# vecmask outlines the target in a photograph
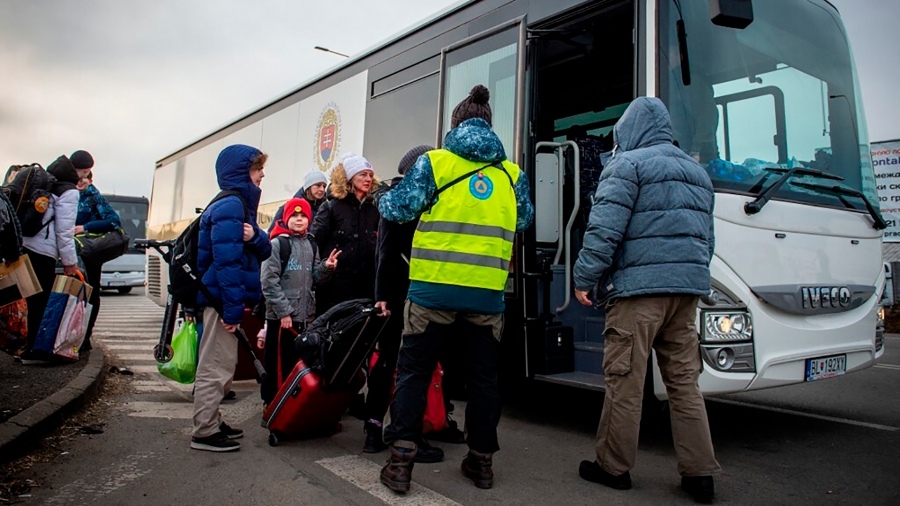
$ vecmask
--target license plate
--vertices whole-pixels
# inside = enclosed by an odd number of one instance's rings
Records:
[[[842,375],[846,373],[846,355],[836,355],[834,356],[823,357],[806,360],[806,368],[805,381],[809,382],[819,380],[831,378]]]
[[[109,281],[107,284],[107,286],[124,286],[126,282],[122,281]]]

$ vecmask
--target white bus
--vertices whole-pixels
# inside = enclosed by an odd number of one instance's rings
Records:
[[[705,366],[700,385],[706,394],[737,392],[823,379],[869,367],[883,351],[883,336],[876,335],[884,277],[881,260],[882,232],[866,128],[853,59],[838,11],[826,0],[593,0],[476,0],[462,2],[156,162],[147,236],[160,240],[174,238],[216,194],[214,158],[226,144],[247,143],[269,153],[259,221],[265,226],[276,208],[295,192],[308,169],[329,171],[345,151],[365,154],[382,178],[392,176],[399,159],[411,146],[442,143],[452,108],[477,83],[490,88],[494,125],[510,158],[524,168],[532,184],[537,222],[518,237],[507,289],[507,321],[502,358],[504,377],[527,378],[602,390],[603,312],[572,303],[571,269],[579,249],[591,196],[614,123],[635,96],[659,96],[671,110],[676,142],[707,168],[716,190],[716,251],[711,266],[714,290],[698,310],[698,341]],[[158,256],[148,257],[148,295],[163,304],[167,277]],[[660,400],[666,395],[656,366],[648,385]]]

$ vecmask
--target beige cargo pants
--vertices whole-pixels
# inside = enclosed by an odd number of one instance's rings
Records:
[[[605,373],[606,395],[596,439],[596,458],[602,469],[614,475],[620,475],[633,468],[637,451],[644,382],[651,348],[656,350],[656,356],[669,398],[672,430],[679,472],[683,476],[717,475],[721,469],[715,458],[704,401],[699,389],[698,380],[702,367],[695,320],[698,296],[662,296],[617,299],[607,304],[603,366]]]
[[[220,321],[218,313],[213,308],[205,308],[203,314],[203,332],[198,351],[199,360],[196,372],[193,405],[193,436],[200,438],[210,436],[218,432],[222,419],[219,406],[232,381],[235,372],[238,354],[238,342],[236,337],[225,329]]]

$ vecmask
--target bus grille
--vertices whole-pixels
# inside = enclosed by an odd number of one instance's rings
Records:
[[[160,299],[162,294],[161,279],[161,258],[155,255],[147,255],[147,259],[148,263],[147,268],[147,289],[149,294],[154,298],[158,300]]]

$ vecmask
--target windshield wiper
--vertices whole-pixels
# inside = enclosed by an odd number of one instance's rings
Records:
[[[772,184],[761,191],[754,200],[745,204],[744,208],[746,215],[751,215],[756,214],[761,211],[772,195],[780,189],[789,179],[795,175],[820,177],[819,178],[843,181],[843,177],[816,169],[796,166],[790,169],[779,167],[765,167],[764,170],[775,172],[785,172],[782,176]]]
[[[874,221],[873,228],[877,230],[881,230],[886,229],[887,225],[880,214],[862,192],[848,187],[837,185],[831,186],[814,183],[794,182],[793,185],[798,187],[830,193],[838,195],[844,195],[858,198],[863,201],[868,212]]]

